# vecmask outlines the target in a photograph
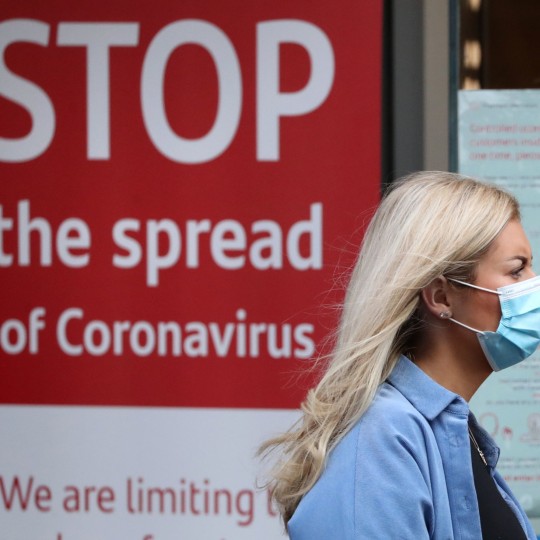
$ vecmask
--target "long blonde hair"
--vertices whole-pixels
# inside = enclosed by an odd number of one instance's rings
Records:
[[[280,450],[280,458],[268,483],[286,526],[302,497],[315,483],[323,471],[328,454],[368,408],[379,386],[390,374],[400,354],[406,353],[421,329],[421,318],[418,314],[420,290],[441,274],[461,280],[473,279],[476,263],[510,219],[519,219],[519,205],[512,195],[496,187],[467,177],[445,172],[422,172],[413,174],[398,181],[390,188],[368,226],[347,290],[333,353],[325,372],[317,386],[309,392],[301,407],[303,414],[298,423],[287,432],[263,444],[260,451],[263,455],[274,449]]]

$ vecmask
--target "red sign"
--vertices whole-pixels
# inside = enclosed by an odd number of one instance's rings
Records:
[[[294,379],[309,363],[336,318],[325,292],[335,287],[336,265],[351,262],[355,254],[342,256],[354,231],[361,231],[367,213],[379,200],[382,2],[207,2],[158,0],[152,3],[28,2],[4,6],[0,32],[0,273],[2,284],[0,311],[0,395],[3,403],[225,407],[297,407],[306,389]]]

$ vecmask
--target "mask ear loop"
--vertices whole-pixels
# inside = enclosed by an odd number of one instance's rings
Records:
[[[462,285],[474,288],[482,291],[491,293],[500,296],[502,293],[498,291],[486,288],[469,283],[456,279],[447,277],[448,280],[458,283]],[[477,334],[485,335],[486,333],[465,324],[449,316],[448,319],[457,324]]]
[[[485,332],[474,328],[463,323],[451,317],[450,317],[447,319],[473,332],[477,334],[485,335]]]
[[[458,283],[462,285],[470,287],[487,292],[493,293],[494,294],[501,295],[502,293],[498,291],[486,288],[469,283],[459,280],[452,278],[447,277],[448,280]]]

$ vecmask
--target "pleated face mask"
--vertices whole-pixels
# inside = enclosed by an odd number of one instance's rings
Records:
[[[499,295],[502,314],[501,320],[496,331],[483,331],[473,328],[450,317],[453,322],[475,332],[486,357],[493,370],[498,371],[512,366],[522,361],[532,355],[540,344],[540,275],[526,280],[498,288],[494,290],[481,287],[472,284],[449,278],[450,280],[472,288]]]

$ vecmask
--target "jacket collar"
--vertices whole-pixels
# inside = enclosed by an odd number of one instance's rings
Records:
[[[406,399],[411,402],[418,411],[429,420],[433,420],[435,418],[446,409],[458,414],[468,415],[469,411],[469,407],[466,401],[460,396],[448,390],[440,385],[431,378],[408,358],[402,355],[398,360],[397,364],[388,378],[388,382],[403,394]]]
[[[475,436],[484,453],[489,466],[495,469],[500,453],[500,449],[492,438],[478,423],[474,415],[470,413],[468,403],[460,396],[448,390],[437,383],[432,379],[407,357],[401,356],[387,381],[393,386],[425,417],[430,421],[434,420],[441,413],[446,410],[453,413],[468,417],[471,421]],[[467,423],[463,422],[463,429],[467,432]]]

